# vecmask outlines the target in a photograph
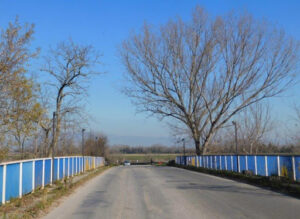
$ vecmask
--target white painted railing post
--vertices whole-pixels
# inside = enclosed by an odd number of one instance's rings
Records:
[[[6,196],[5,198],[6,194],[6,175],[7,165],[3,165],[3,176],[2,181],[3,179],[2,184],[2,204],[5,204],[6,200],[5,201]]]
[[[76,174],[76,176],[78,172],[77,167],[78,166],[77,163],[77,155],[75,158],[75,168],[76,172],[75,170]]]
[[[233,156],[231,154],[231,171],[233,171]]]
[[[22,177],[23,173],[22,175],[23,171],[23,162],[20,162],[19,165],[19,198],[22,198]]]
[[[268,176],[268,161],[267,163],[268,159],[267,161],[267,156],[265,156],[265,175]]]
[[[43,159],[42,173],[42,190],[44,188],[45,184],[45,159]]]
[[[63,159],[63,174],[62,181],[65,177],[65,156]]]
[[[225,169],[227,172],[228,167],[227,169],[227,155],[225,155]]]
[[[246,171],[248,171],[248,156],[246,154],[245,159],[246,167]]]
[[[278,176],[281,176],[280,161],[280,157],[278,156],[277,156],[277,164],[278,172]]]
[[[60,160],[61,159],[57,158],[57,180],[59,180],[59,176],[60,164]]]
[[[34,192],[35,188],[35,160],[33,160],[32,163],[32,192]]]
[[[295,158],[296,157],[292,156],[292,162],[293,174],[293,178],[295,182],[296,180],[296,169],[295,162]]]
[[[238,160],[238,171],[240,174],[240,156],[238,154],[237,158]]]
[[[219,156],[220,160],[220,170],[222,170],[222,156]]]
[[[70,157],[68,157],[68,174],[67,178],[69,178],[70,174]]]
[[[257,156],[254,156],[255,168],[255,175],[259,174],[258,173],[257,168]]]

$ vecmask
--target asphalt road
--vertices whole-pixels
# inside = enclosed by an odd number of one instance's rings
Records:
[[[93,218],[116,219],[120,218],[133,219],[154,218],[152,219],[168,218],[172,219],[181,218],[189,219],[202,218],[279,218],[283,219],[292,218],[300,218],[300,200],[267,190],[241,183],[217,177],[176,168],[165,167],[139,166],[114,167],[90,181],[71,195],[63,200],[61,204],[50,212],[45,218],[52,218],[56,219],[63,218]]]

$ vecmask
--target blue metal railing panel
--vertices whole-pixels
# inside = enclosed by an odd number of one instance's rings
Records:
[[[56,157],[54,160],[54,166],[53,164],[54,168],[53,174],[52,178],[53,176],[53,181],[56,181],[57,179],[57,174],[58,164],[58,160]]]
[[[221,164],[222,170],[225,170],[226,168],[226,166],[225,161],[226,163],[225,157],[227,156],[221,156]]]
[[[69,167],[70,171],[69,169],[70,173],[69,171],[71,177],[73,169],[73,165],[72,161],[73,163],[73,158],[71,158],[73,157],[69,158]]]
[[[215,165],[214,164],[214,169],[219,170],[221,170],[220,159],[221,161],[221,156],[213,156],[215,157],[214,161]]]
[[[258,175],[266,176],[265,165],[265,156],[257,156],[257,171]]]
[[[238,167],[237,162],[238,160],[236,155],[234,155],[232,156],[233,164],[233,171],[238,172]]]
[[[64,165],[64,158],[59,158],[59,179],[63,179],[64,177],[63,172],[64,174],[64,169],[63,171]]]
[[[36,160],[35,163],[35,188],[42,186],[42,182],[43,166],[43,160]]]
[[[48,159],[46,160],[45,161],[45,185],[50,184],[51,180],[51,161],[52,160]]]
[[[249,155],[247,159],[248,159],[248,170],[252,172],[254,175],[255,173],[255,156],[251,155]]]
[[[22,194],[26,194],[31,192],[32,190],[32,179],[33,161],[29,161],[27,162],[23,162],[22,170],[23,168],[22,175]]]
[[[239,158],[240,164],[239,162],[240,168],[240,172],[247,170],[246,169],[246,157],[244,156],[239,156]]]
[[[281,171],[281,175],[286,176],[290,178],[293,178],[293,172],[292,161],[292,157],[290,156],[280,156],[280,163]]]
[[[277,176],[278,174],[277,156],[267,156],[267,160],[268,168],[267,166],[268,172],[268,176],[273,176],[271,175]]]
[[[12,164],[8,164],[7,166],[6,177],[6,185],[5,200],[10,200],[11,198],[15,198],[19,196],[19,187],[20,163],[16,163]]]
[[[231,158],[231,156],[226,156],[227,166],[227,170],[228,170],[232,171]]]
[[[65,175],[67,178],[68,174],[69,162],[69,158],[65,158]]]

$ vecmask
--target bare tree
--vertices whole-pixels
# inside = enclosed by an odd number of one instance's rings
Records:
[[[46,65],[42,70],[48,73],[54,77],[54,81],[52,84],[56,89],[55,114],[56,115],[55,124],[55,130],[53,134],[53,139],[51,145],[51,150],[48,152],[50,157],[56,149],[57,142],[60,134],[62,115],[77,109],[79,98],[86,94],[86,85],[92,74],[97,73],[92,70],[94,66],[98,61],[98,56],[91,45],[83,46],[75,44],[71,39],[70,41],[61,43],[54,49],[51,50],[49,57],[46,58]]]
[[[196,154],[206,153],[208,145],[214,134],[219,129],[235,115],[246,107],[267,98],[272,97],[284,91],[292,83],[293,74],[297,72],[299,44],[272,25],[257,21],[249,15],[237,15],[233,14],[222,16],[212,19],[201,8],[197,7],[193,14],[192,22],[185,22],[181,20],[171,21],[157,30],[153,30],[149,25],[145,25],[141,34],[135,34],[123,43],[120,53],[125,67],[129,83],[125,90],[126,94],[132,98],[137,107],[138,111],[145,111],[163,118],[170,117],[183,123],[188,127],[195,143]]]
[[[255,103],[241,111],[236,117],[238,130],[238,142],[239,148],[242,153],[253,154],[253,152],[258,153],[259,146],[265,143],[264,141],[268,133],[272,130],[274,123],[272,119],[271,120],[270,108],[268,104]],[[234,136],[233,129],[227,128],[228,134],[226,138],[229,139]]]

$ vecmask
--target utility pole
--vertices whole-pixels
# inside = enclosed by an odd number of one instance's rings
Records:
[[[55,175],[54,164],[54,160],[55,154],[54,143],[56,135],[55,130],[56,126],[55,128],[56,124],[56,112],[53,112],[53,131],[52,138],[53,136],[51,148],[52,156],[52,182],[53,184],[54,173]]]
[[[235,142],[236,152],[237,166],[237,172],[239,168],[238,169],[239,165],[238,152],[238,147],[237,132],[237,123],[234,121],[232,121],[233,126],[234,124],[235,132]]]
[[[82,129],[82,151],[83,163],[83,173],[85,168],[84,167],[85,167],[84,158],[84,135],[85,129]]]

